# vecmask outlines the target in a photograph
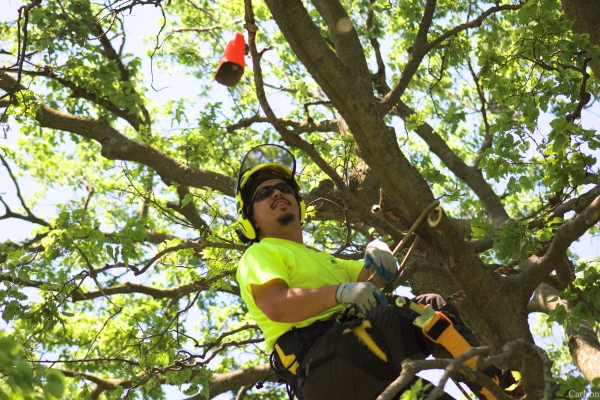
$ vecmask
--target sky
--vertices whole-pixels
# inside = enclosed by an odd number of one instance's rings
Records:
[[[142,40],[156,33],[158,24],[149,21],[157,22],[160,17],[159,11],[153,7],[137,7],[126,20],[128,33],[126,51],[142,55],[151,46]],[[184,92],[187,97],[193,98],[197,87],[196,78],[186,76],[181,70],[173,69],[167,76],[161,70],[154,68],[154,87],[162,89],[158,92],[151,94],[158,103],[162,105],[173,99],[179,99]],[[63,188],[57,188],[35,207],[34,212],[41,217],[54,215],[55,206],[73,197],[74,193]],[[31,224],[23,221],[15,220],[1,220],[0,225],[0,242],[9,239],[15,241],[28,236],[31,228]],[[588,259],[597,259],[600,254],[600,238],[587,235],[573,246],[573,250],[582,257]],[[0,192],[9,200],[9,204],[17,205],[14,188],[4,168],[0,168]],[[593,128],[600,127],[600,105],[596,104],[591,109],[583,111],[583,120],[585,128]],[[0,0],[2,11],[0,20],[13,19],[20,4],[15,1]],[[19,133],[18,127],[12,122],[6,139],[0,134],[0,146],[15,146],[17,137]],[[32,181],[25,176],[19,180],[24,197],[29,199],[34,193],[36,188]],[[213,100],[229,101],[229,91],[220,85],[214,84],[211,93]],[[169,399],[176,400],[182,399],[187,397],[173,387],[167,389]],[[544,345],[561,337],[562,333],[560,329],[556,329],[554,338],[544,340],[538,339],[538,344]],[[460,392],[455,388],[452,382],[445,388],[450,394],[456,397],[461,397]],[[550,119],[549,115],[540,118],[540,129],[545,129]],[[424,376],[436,383],[441,373],[428,373]],[[148,77],[150,67],[146,56],[143,67]],[[229,394],[216,397],[222,400],[230,398]],[[410,296],[410,292],[405,290],[400,294]],[[0,330],[5,327],[4,321],[0,321]]]

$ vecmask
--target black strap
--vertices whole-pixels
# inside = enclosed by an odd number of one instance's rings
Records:
[[[439,337],[450,325],[450,322],[443,318],[440,318],[429,330],[426,334],[430,337],[436,342]]]

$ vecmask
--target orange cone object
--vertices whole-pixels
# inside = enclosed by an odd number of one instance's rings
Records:
[[[245,53],[245,42],[243,34],[236,32],[230,42],[228,43],[223,56],[218,67],[215,77],[216,81],[221,84],[230,87],[232,87],[239,83],[244,72],[245,63],[244,59]]]

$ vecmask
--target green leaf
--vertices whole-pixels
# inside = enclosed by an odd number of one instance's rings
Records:
[[[182,203],[182,207],[184,207],[190,203],[191,202],[193,202],[193,196],[189,193],[185,195],[181,203]]]
[[[555,321],[563,325],[565,321],[567,316],[567,312],[565,308],[562,304],[557,304],[554,310],[551,311],[548,318],[548,321],[551,322]]]
[[[199,390],[199,386],[196,384],[191,384],[187,389],[183,391],[184,394],[190,396],[195,395]]]
[[[47,399],[52,397],[57,398],[62,398],[65,388],[65,379],[64,375],[60,371],[53,369],[49,369],[46,373],[46,383],[43,387],[44,393]]]
[[[4,309],[2,313],[2,319],[7,323],[13,320],[13,319],[19,312],[21,307],[19,302],[15,300],[13,300],[6,304]]]

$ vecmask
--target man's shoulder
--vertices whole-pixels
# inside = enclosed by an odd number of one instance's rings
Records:
[[[300,251],[304,251],[308,249],[303,245],[299,245],[290,241],[270,238],[267,238],[262,240],[251,245],[245,252],[255,253],[267,251],[277,252]]]
[[[245,260],[252,259],[261,258],[274,254],[286,254],[291,251],[284,245],[280,243],[274,242],[262,241],[253,244],[246,250],[241,260],[247,259]]]

